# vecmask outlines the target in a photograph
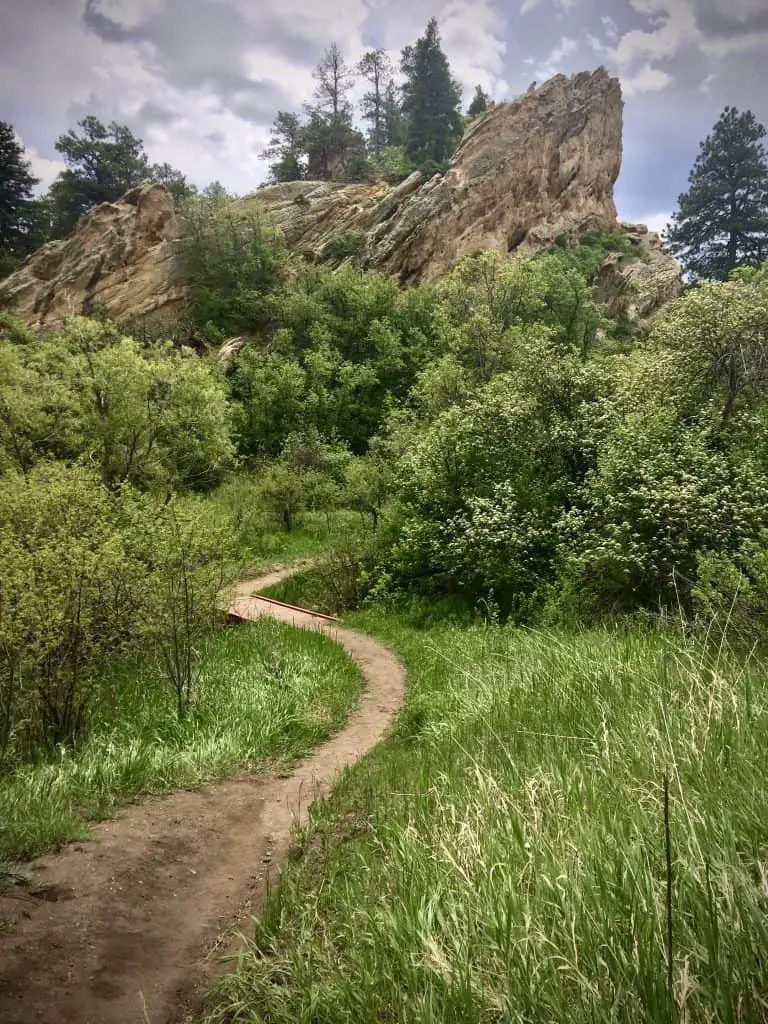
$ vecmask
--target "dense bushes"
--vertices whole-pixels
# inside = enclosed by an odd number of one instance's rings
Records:
[[[576,246],[558,246],[539,258],[506,262],[493,252],[464,259],[438,286],[399,290],[393,281],[349,267],[303,267],[282,280],[258,284],[270,324],[254,319],[249,331],[255,342],[241,353],[228,374],[238,454],[262,475],[261,500],[287,529],[304,508],[331,508],[344,501],[376,518],[387,499],[394,504],[395,542],[379,568],[386,583],[497,601],[502,613],[530,619],[546,605],[550,614],[595,615],[674,605],[691,611],[700,558],[712,553],[730,556],[755,540],[766,510],[765,402],[768,271],[741,271],[729,282],[692,289],[655,323],[649,338],[633,338],[593,299],[592,284],[607,253],[619,252],[623,261],[637,258],[624,233],[584,235]],[[388,471],[382,478],[370,462],[350,462],[347,482],[323,469],[292,466],[283,453],[289,436],[310,433],[361,458],[373,443]]]
[[[112,325],[78,317],[71,319],[63,331],[39,341],[0,329],[0,469],[15,468],[26,474],[39,459],[77,460],[98,468],[103,484],[114,489],[126,482],[144,489],[165,491],[208,488],[219,482],[232,463],[231,416],[222,377],[214,364],[197,358],[190,350],[176,350],[169,343],[145,348],[131,338],[121,336]]]
[[[753,598],[768,507],[767,382],[768,269],[737,272],[731,281],[691,289],[655,322],[649,336],[627,342],[594,299],[590,282],[608,250],[633,258],[624,237],[585,236],[575,248],[557,248],[540,258],[507,262],[492,252],[464,259],[439,285],[401,290],[392,280],[351,267],[289,267],[279,242],[226,200],[212,199],[190,207],[194,318],[209,338],[236,329],[250,339],[224,376],[214,363],[155,340],[142,345],[107,325],[75,318],[59,335],[38,343],[6,323],[0,345],[0,469],[30,474],[40,461],[53,459],[90,466],[115,493],[125,484],[156,494],[205,489],[224,480],[236,457],[254,477],[236,532],[293,531],[305,513],[355,509],[374,528],[388,505],[386,538],[366,555],[366,590],[376,595],[401,587],[486,603],[492,598],[501,614],[529,620],[541,613],[582,617],[672,607],[693,615],[733,580],[741,581],[745,623],[757,615]]]
[[[539,262],[501,270],[487,255],[463,264],[442,287],[448,354],[421,375],[413,391],[414,415],[392,423],[391,444],[402,452],[394,471],[402,526],[386,572],[421,587],[458,590],[477,600],[492,593],[505,614],[528,617],[544,604],[577,617],[667,606],[691,611],[701,566],[707,564],[709,596],[716,580],[742,579],[744,615],[754,620],[754,600],[748,596],[745,552],[761,550],[760,530],[768,514],[768,459],[764,389],[767,367],[764,338],[768,322],[767,271],[738,273],[730,283],[701,286],[682,297],[628,356],[612,352],[610,339],[585,341],[592,327],[572,329],[579,319],[594,326],[601,315],[586,293],[571,305],[553,302],[551,280]],[[730,577],[716,559],[735,557]]]
[[[285,264],[285,251],[278,236],[257,210],[239,210],[234,201],[224,194],[215,193],[207,197],[193,197],[186,200],[182,211],[185,229],[181,248],[192,300],[189,316],[194,324],[214,341],[228,336],[262,330],[270,321],[269,295],[282,278]]]
[[[126,487],[110,493],[90,469],[41,462],[25,475],[7,472],[0,483],[0,763],[79,741],[87,731],[89,717],[102,678],[117,659],[141,655],[158,661],[159,677],[172,687],[180,716],[190,707],[202,642],[212,626],[217,592],[222,587],[226,540],[198,507],[173,500],[161,504]]]

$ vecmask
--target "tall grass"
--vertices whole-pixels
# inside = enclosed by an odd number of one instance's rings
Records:
[[[179,722],[172,692],[144,669],[126,670],[104,681],[102,699],[94,703],[100,708],[91,725],[91,740],[79,751],[62,750],[56,762],[20,766],[0,779],[0,861],[27,857],[82,835],[86,821],[108,817],[117,807],[143,794],[199,785],[243,769],[263,768],[268,762],[292,759],[307,751],[341,725],[360,690],[363,678],[341,649],[325,637],[266,620],[225,630],[214,637],[201,671],[195,703],[186,718]]]
[[[376,633],[400,651],[408,668],[409,694],[394,737],[346,776],[332,800],[316,812],[238,970],[220,984],[210,1020],[290,1022],[452,1022],[755,1021],[768,1019],[768,722],[765,668],[714,657],[658,634],[538,633],[494,627],[410,629],[378,613],[356,615],[356,626]],[[668,824],[664,812],[664,777],[670,790]]]

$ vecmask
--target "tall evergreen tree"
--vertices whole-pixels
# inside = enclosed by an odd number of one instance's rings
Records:
[[[371,88],[363,97],[361,103],[363,119],[369,123],[368,137],[371,153],[377,161],[384,146],[388,144],[386,126],[386,111],[385,107],[387,90],[392,83],[392,65],[384,50],[380,48],[364,54],[358,65],[359,74],[370,83]]]
[[[426,28],[425,35],[413,45],[405,48],[401,56],[401,69],[406,78],[403,88],[403,109],[407,124],[405,145],[407,158],[415,165],[431,162],[442,164],[450,155],[461,134],[462,126],[460,113],[461,89],[451,74],[447,59],[441,48],[437,21],[432,17]]]
[[[762,140],[767,132],[750,111],[740,114],[734,107],[726,107],[709,135],[701,144],[700,151],[689,177],[689,189],[678,197],[679,209],[673,215],[672,224],[665,236],[666,243],[694,279],[707,278],[726,280],[732,268],[743,265],[756,265],[768,258],[768,164]]]
[[[297,115],[289,112],[279,111],[273,123],[269,144],[261,155],[270,160],[270,179],[274,183],[301,180],[304,169],[304,159],[302,135],[302,127]]]
[[[39,180],[32,175],[29,161],[25,157],[24,150],[10,124],[0,121],[0,278],[11,271],[19,259],[30,251],[31,220],[34,207],[33,191]]]
[[[475,93],[468,109],[468,116],[473,117],[485,112],[488,108],[490,96],[477,84]]]
[[[303,148],[307,154],[307,175],[311,178],[331,179],[335,180],[345,177],[345,160],[359,149],[360,133],[355,130],[352,123],[352,108],[347,96],[354,83],[354,70],[348,66],[338,45],[333,41],[324,52],[313,74],[317,84],[315,91],[316,105],[306,107],[308,121],[301,133]]]
[[[403,146],[405,141],[405,123],[399,91],[394,82],[390,81],[386,87],[383,99],[383,129],[385,146]]]

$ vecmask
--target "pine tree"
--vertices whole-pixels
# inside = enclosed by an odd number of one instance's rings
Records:
[[[390,81],[386,87],[383,99],[383,130],[385,146],[403,146],[405,141],[405,123],[399,91],[394,82]]]
[[[97,204],[117,201],[129,190],[146,182],[156,180],[167,185],[177,199],[192,191],[182,174],[167,164],[151,166],[141,140],[126,126],[111,122],[105,126],[96,116],[88,116],[78,122],[79,133],[73,129],[58,138],[54,148],[64,156],[68,168],[55,179],[49,193],[53,203],[53,237],[63,237],[73,229],[79,217]]]
[[[307,177],[312,178],[338,180],[345,177],[347,157],[358,154],[361,137],[352,125],[352,108],[346,96],[354,83],[354,71],[345,63],[343,55],[337,44],[333,41],[325,51],[313,74],[317,84],[315,92],[316,105],[305,107],[309,122],[301,128],[300,137],[303,149],[307,155]]]
[[[313,72],[313,76],[317,83],[315,94],[320,109],[324,110],[334,115],[338,115],[345,109],[349,109],[349,103],[346,97],[354,82],[354,72],[345,62],[342,52],[336,43],[332,42],[324,52],[320,61]]]
[[[392,65],[384,50],[380,48],[364,54],[358,65],[358,73],[370,83],[371,88],[363,97],[361,103],[363,119],[369,123],[368,137],[371,152],[374,159],[378,160],[384,146],[388,145],[386,119],[386,100],[387,92],[392,83]]]
[[[149,171],[150,180],[165,187],[170,193],[176,205],[186,199],[197,194],[197,187],[189,183],[183,173],[166,162],[165,163],[152,165]]]
[[[0,121],[0,277],[14,269],[17,260],[31,251],[28,244],[31,226],[31,216],[34,206],[33,191],[39,180],[31,174],[29,161],[25,159],[24,149],[17,139],[14,130],[10,124]]]
[[[709,135],[701,144],[700,151],[689,177],[689,189],[678,197],[679,210],[673,214],[673,221],[664,240],[694,280],[702,278],[726,280],[732,268],[744,265],[756,265],[768,258],[768,164],[762,141],[767,132],[750,111],[740,114],[735,108],[726,107]]]
[[[477,84],[475,94],[468,109],[468,116],[474,117],[485,112],[488,108],[490,96]]]
[[[430,163],[441,165],[447,160],[460,136],[462,128],[460,112],[461,94],[460,87],[451,74],[448,62],[441,48],[437,21],[433,17],[428,23],[424,37],[402,51],[401,69],[406,78],[403,88],[403,110],[407,124],[405,145],[407,158],[415,165]]]
[[[270,169],[270,180],[274,183],[300,180],[303,175],[305,159],[302,138],[302,127],[297,115],[289,112],[279,111],[273,123],[268,147],[263,152],[260,156],[271,160]]]

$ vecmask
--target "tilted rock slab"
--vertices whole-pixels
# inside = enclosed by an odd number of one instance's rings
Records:
[[[88,315],[101,309],[117,320],[138,319],[155,315],[173,317],[182,311],[187,301],[187,292],[176,250],[179,227],[171,196],[163,186],[147,184],[130,191],[119,202],[101,204],[79,220],[74,231],[68,238],[48,243],[26,260],[21,268],[0,284],[0,311],[12,313],[30,330],[58,329],[70,315]]]
[[[349,232],[361,233],[363,266],[393,276],[403,284],[437,281],[463,257],[492,249],[504,255],[533,254],[551,246],[556,239],[575,241],[581,232],[618,228],[613,188],[621,167],[623,103],[619,81],[601,68],[572,76],[556,75],[537,90],[491,108],[465,135],[446,172],[424,181],[418,171],[397,185],[302,181],[261,188],[240,200],[243,213],[259,211],[282,233],[289,248],[304,259],[321,260],[327,242]],[[80,220],[71,238],[46,245],[0,286],[0,310],[12,313],[31,329],[58,328],[67,316],[102,309],[118,320],[175,316],[183,309],[187,294],[177,245],[181,230],[169,193],[153,184],[133,190],[117,203],[101,205]],[[602,276],[607,297],[622,292],[621,281],[631,280],[637,297],[636,317],[643,318],[681,290],[680,267],[647,231],[640,243],[645,259],[629,266],[611,265]],[[626,228],[639,238],[638,226]]]

